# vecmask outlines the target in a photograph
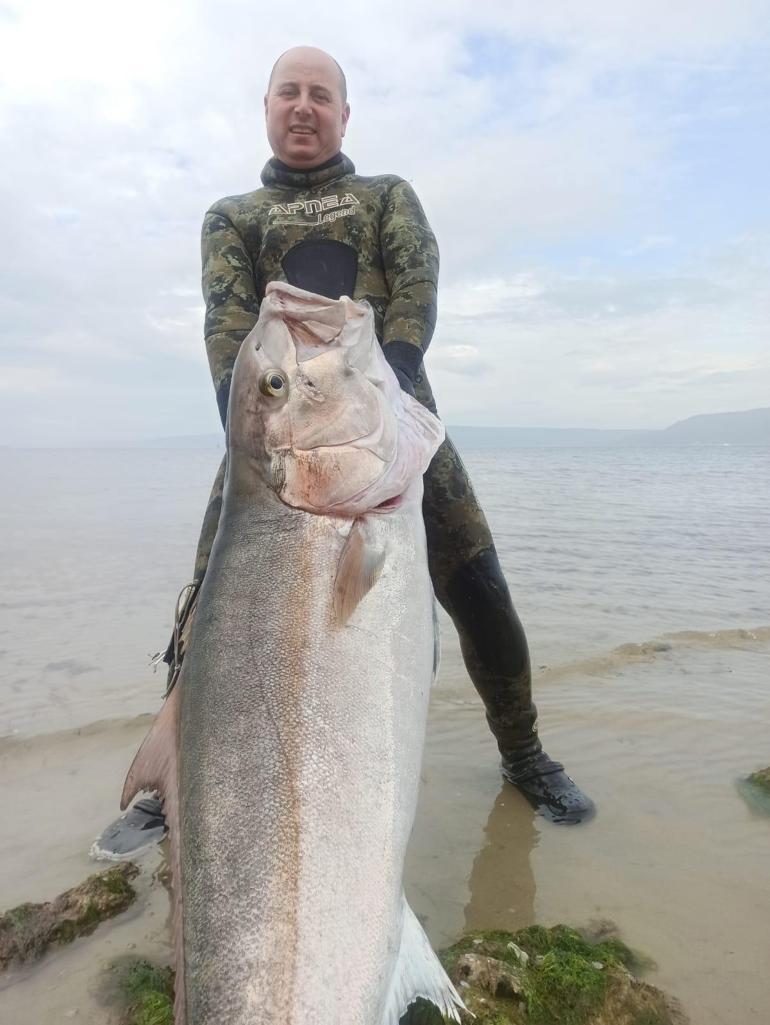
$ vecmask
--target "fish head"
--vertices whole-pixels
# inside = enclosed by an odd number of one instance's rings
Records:
[[[441,422],[400,387],[377,342],[371,306],[344,297],[335,301],[276,281],[268,285],[257,325],[243,342],[234,368],[228,415],[228,450],[247,455],[261,478],[283,503],[309,512],[354,517],[377,509],[388,510],[412,494],[444,436]]]

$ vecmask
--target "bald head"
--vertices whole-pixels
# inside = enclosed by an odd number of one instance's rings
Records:
[[[328,61],[335,67],[339,82],[339,88],[341,100],[343,105],[347,102],[347,89],[346,78],[342,69],[336,60],[324,51],[314,47],[298,46],[285,51],[277,60],[273,66],[268,83],[267,90],[269,94],[275,75],[285,57],[291,61],[295,59],[303,60]]]
[[[349,115],[345,77],[339,65],[330,55],[315,47],[295,47],[282,54],[273,67],[264,101],[267,133],[274,155],[290,167],[305,170],[318,166],[335,156],[340,150]]]

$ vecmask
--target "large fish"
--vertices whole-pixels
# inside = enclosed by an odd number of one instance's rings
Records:
[[[279,283],[269,284],[257,324],[242,346],[234,368],[227,426],[227,469],[222,514],[181,675],[130,769],[123,795],[124,807],[139,789],[160,789],[169,823],[174,882],[177,959],[176,1025],[394,1025],[417,995],[431,1000],[446,1014],[457,1019],[461,1003],[402,892],[403,859],[415,812],[430,687],[435,670],[434,612],[421,510],[422,475],[444,435],[439,421],[399,388],[375,338],[371,308],[344,298],[334,301]]]

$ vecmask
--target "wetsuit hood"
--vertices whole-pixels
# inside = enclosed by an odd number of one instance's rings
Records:
[[[355,173],[355,168],[352,162],[347,156],[340,152],[329,160],[313,168],[305,170],[290,167],[275,157],[270,158],[262,171],[261,180],[265,186],[302,190],[309,189],[324,185],[342,176]]]

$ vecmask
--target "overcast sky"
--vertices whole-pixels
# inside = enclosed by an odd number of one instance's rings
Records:
[[[413,182],[439,240],[442,257],[439,320],[427,363],[441,411],[448,423],[528,426],[661,427],[692,414],[770,405],[770,8],[768,0],[620,0],[387,3],[370,13],[358,2],[272,4],[219,0],[112,3],[107,0],[0,0],[0,410],[0,444],[62,444],[217,431],[219,423],[202,340],[198,231],[205,209],[219,197],[255,188],[268,155],[261,102],[270,66],[283,49],[303,42],[328,49],[347,71],[352,112],[345,148],[361,174],[395,172]]]

